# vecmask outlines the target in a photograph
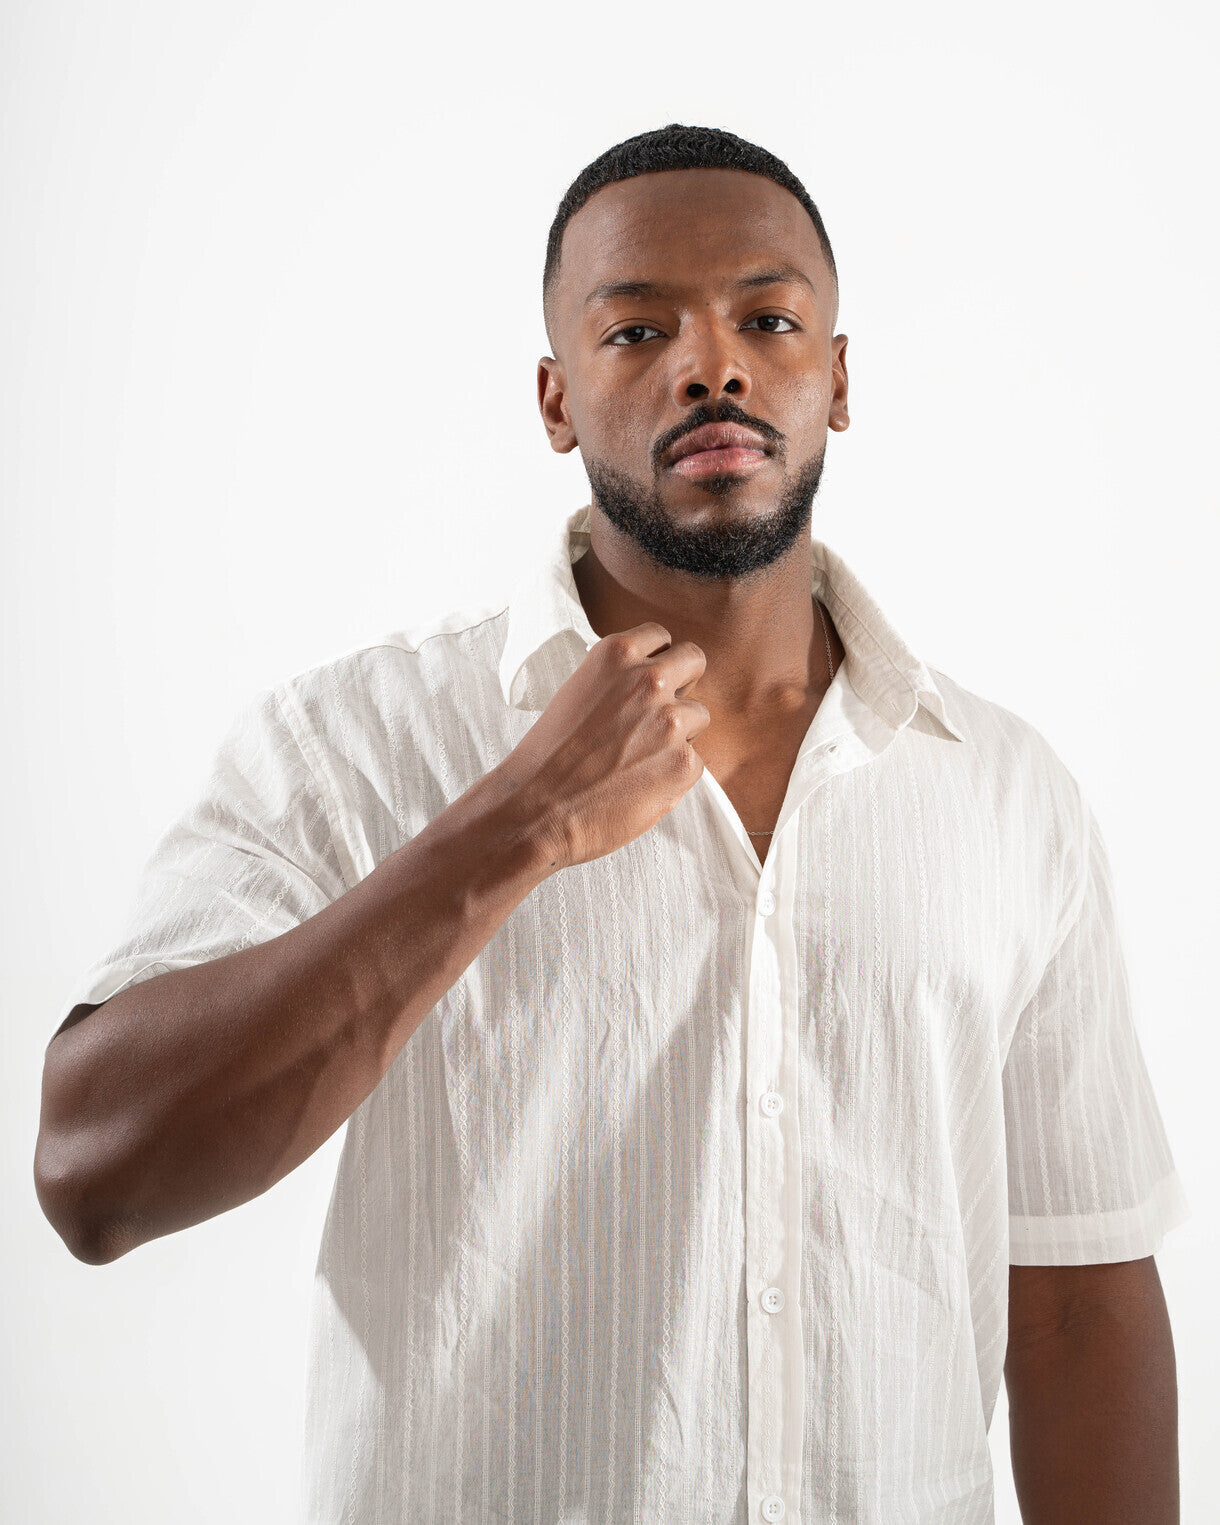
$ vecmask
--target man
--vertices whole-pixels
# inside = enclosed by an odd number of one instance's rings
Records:
[[[250,704],[223,742],[207,790],[154,848],[125,939],[81,979],[47,1053],[35,1179],[45,1211],[77,1257],[96,1264],[248,1200],[281,1179],[350,1118],[318,1263],[304,1477],[308,1521],[987,1522],[994,1517],[988,1431],[1002,1370],[1008,1383],[1015,1479],[1026,1521],[1177,1520],[1176,1392],[1172,1336],[1152,1255],[1188,1212],[1134,1029],[1103,840],[1075,781],[1037,730],[917,659],[839,556],[807,533],[829,431],[848,427],[846,336],[837,333],[837,271],[818,209],[779,159],[725,131],[671,125],[615,146],[581,173],[561,203],[548,243],[539,405],[554,450],[581,449],[593,500],[566,521],[551,559],[502,602],[427,622],[288,679]]]

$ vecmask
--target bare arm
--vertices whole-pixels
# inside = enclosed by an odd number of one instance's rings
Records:
[[[1176,1365],[1168,1313],[1153,1256],[1139,1260],[1087,1266],[1010,1268],[1010,1341],[1005,1365],[1013,1475],[1023,1521],[1031,1525],[1173,1525],[1179,1521]]]
[[[260,1195],[311,1155],[369,1096],[417,1027],[526,896],[553,871],[613,852],[656,823],[698,781],[703,765],[688,740],[711,721],[706,706],[678,695],[706,669],[705,655],[689,641],[673,646],[665,627],[650,622],[599,640],[509,756],[351,890],[298,927],[242,952],[143,980],[82,1015],[77,1007],[47,1046],[34,1174],[42,1210],[78,1259],[105,1264],[142,1243],[208,1219]]]
[[[317,1150],[372,1092],[410,1036],[524,898],[553,871],[555,856],[547,830],[495,769],[347,893],[303,924],[264,943],[200,965],[147,978],[94,1008],[76,1008],[46,1048],[34,1182],[43,1211],[76,1257],[90,1264],[109,1262],[144,1242],[206,1220],[266,1191]]]

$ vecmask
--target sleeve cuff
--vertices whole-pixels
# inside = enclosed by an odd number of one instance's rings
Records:
[[[1175,1170],[1161,1181],[1143,1203],[1131,1208],[1089,1215],[1050,1217],[1009,1217],[1009,1264],[1014,1265],[1071,1265],[1114,1262],[1144,1258],[1158,1252],[1167,1232],[1194,1215]]]
[[[61,1026],[73,1009],[80,1004],[99,1005],[117,993],[152,976],[190,965],[198,960],[178,958],[159,960],[144,955],[135,956],[88,971],[78,982],[60,1009],[57,1026]]]

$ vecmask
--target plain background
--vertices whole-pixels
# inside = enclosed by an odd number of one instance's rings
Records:
[[[1143,1047],[1193,1214],[1157,1255],[1178,1346],[1184,1521],[1209,1518],[1217,1488],[1216,1147],[1217,756],[1215,146],[1216,31],[1208,5],[946,5],[469,7],[12,0],[0,10],[0,499],[3,504],[4,772],[3,1169],[5,1385],[0,1513],[32,1525],[294,1522],[310,1283],[343,1130],[263,1198],[100,1268],[75,1262],[38,1210],[31,1177],[43,1051],[78,974],[111,945],[153,840],[198,791],[221,733],[255,691],[392,629],[506,594],[563,516],[589,499],[579,454],[553,455],[536,409],[541,267],[550,219],[571,178],[613,142],[672,121],[724,127],[771,149],[801,177],[825,218],[840,270],[853,425],[831,439],[812,532],[841,551],[920,656],[1036,724],[1082,783],[1110,846]],[[999,1525],[1015,1522],[1003,1390],[992,1425]]]

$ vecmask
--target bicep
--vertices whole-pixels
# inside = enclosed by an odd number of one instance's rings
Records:
[[[1154,1255],[1132,1260],[1080,1265],[1009,1265],[1008,1349],[1012,1353],[1050,1336],[1065,1334],[1088,1325],[1100,1315],[1141,1318],[1149,1314],[1158,1315],[1164,1310],[1164,1299]]]

